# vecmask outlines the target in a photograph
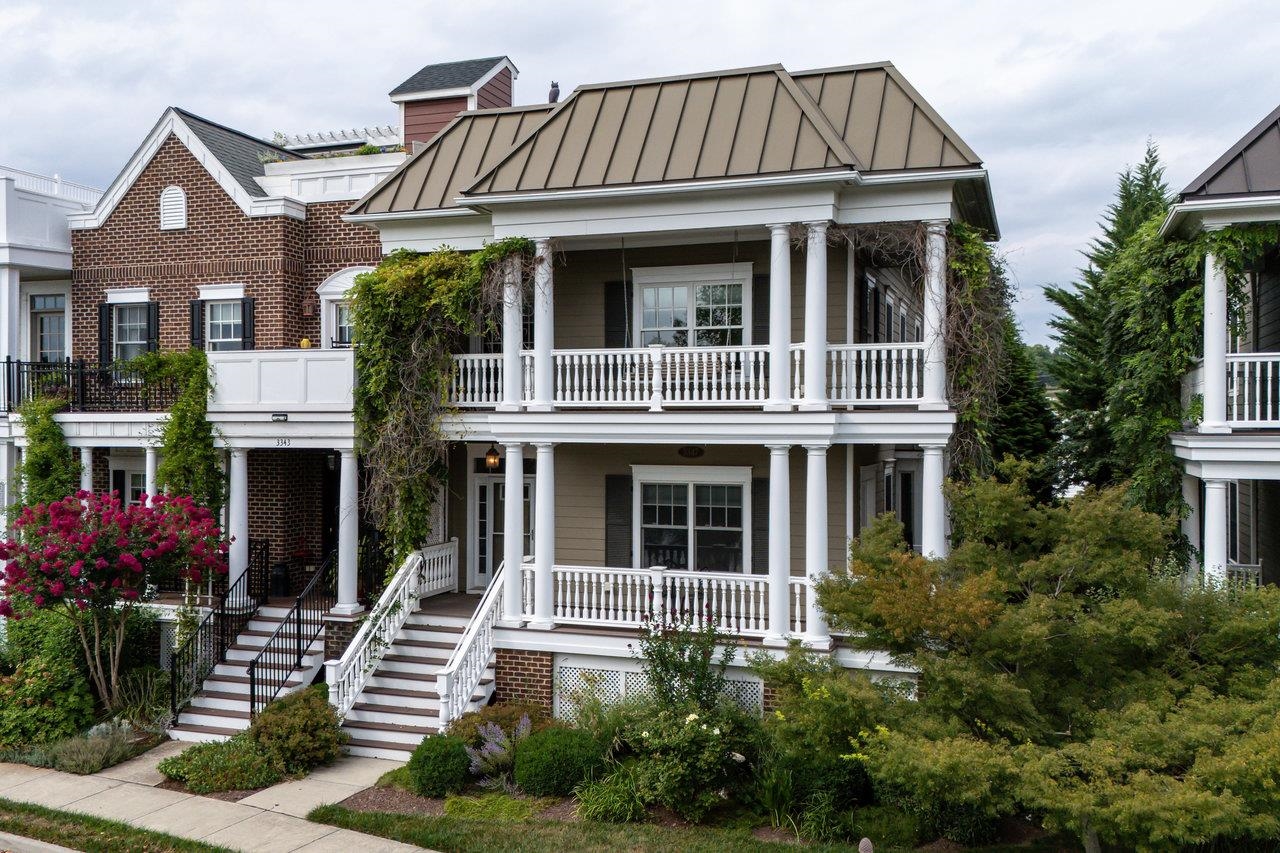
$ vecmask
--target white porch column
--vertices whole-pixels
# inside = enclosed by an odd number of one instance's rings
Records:
[[[341,615],[350,615],[363,611],[357,599],[358,577],[358,549],[359,527],[358,496],[358,464],[354,449],[341,449],[340,454],[337,599],[332,612]]]
[[[811,584],[823,577],[829,570],[828,533],[827,445],[806,445],[807,457],[806,482],[806,527],[805,560],[806,572]],[[829,649],[831,644],[829,629],[824,615],[818,606],[816,592],[811,586],[807,595],[805,645],[817,649]]]
[[[228,506],[228,533],[232,539],[229,550],[229,584],[234,584],[248,568],[248,488],[247,451],[243,448],[229,448],[230,460]]]
[[[791,266],[789,225],[770,225],[771,243],[769,292],[769,392],[765,411],[786,411],[791,409]]]
[[[521,275],[521,261],[517,255],[505,260],[503,294],[502,350],[503,360],[503,386],[502,401],[497,407],[498,411],[517,411],[523,399],[521,353],[523,342]]]
[[[1227,523],[1228,511],[1227,501],[1228,489],[1227,481],[1220,479],[1204,479],[1204,539],[1202,551],[1203,559],[1203,580],[1207,582],[1212,581],[1220,584],[1226,581],[1227,549],[1229,531]]]
[[[1200,553],[1202,546],[1200,539],[1200,513],[1201,515],[1199,480],[1194,476],[1184,473],[1182,479],[1182,497],[1188,508],[1187,514],[1181,521],[1181,531],[1196,555]],[[1194,566],[1194,556],[1189,564]]]
[[[7,356],[17,360],[22,358],[19,345],[20,337],[20,273],[17,267],[4,265],[0,265],[0,358]]]
[[[552,628],[553,569],[555,562],[555,502],[554,443],[536,443],[534,551],[534,617],[529,624],[535,628]]]
[[[785,646],[790,626],[791,535],[789,445],[770,445],[768,538],[769,618],[768,631],[764,638],[764,644]]]
[[[523,542],[524,538],[523,519],[524,505],[523,446],[519,443],[504,444],[505,454],[503,550],[503,621],[509,625],[519,625],[522,621]]]
[[[18,449],[11,439],[0,442],[0,529],[7,532],[10,519],[10,508],[19,502],[21,495],[19,485],[18,462]]]
[[[80,447],[80,490],[87,492],[93,492],[93,447]]]
[[[1227,390],[1226,383],[1226,355],[1228,347],[1227,288],[1226,276],[1215,256],[1210,253],[1205,257],[1205,271],[1203,325],[1203,417],[1198,431],[1202,433],[1225,433],[1230,431],[1226,417]]]
[[[798,408],[804,411],[824,411],[829,409],[827,394],[827,242],[826,238],[828,222],[807,222],[806,275],[805,285],[804,396]]]
[[[922,515],[921,549],[924,556],[936,559],[945,558],[949,553],[949,545],[946,532],[946,511],[943,491],[944,475],[944,444],[922,445],[922,468],[921,501]]]
[[[151,498],[158,494],[157,475],[157,451],[155,447],[148,445],[144,451],[144,487],[147,503],[151,503]]]
[[[923,310],[924,368],[921,410],[945,410],[948,406],[946,392],[946,262],[946,221],[929,221],[927,225]]]
[[[548,239],[539,239],[535,241],[536,259],[534,282],[534,378],[533,400],[527,408],[532,411],[549,411],[553,409],[554,394],[553,381],[554,317],[553,258]]]

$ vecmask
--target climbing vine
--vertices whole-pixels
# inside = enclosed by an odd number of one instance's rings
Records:
[[[54,397],[33,397],[18,406],[27,442],[23,453],[20,473],[21,483],[21,503],[30,506],[53,503],[77,492],[79,488],[80,465],[54,416],[65,406],[65,401]]]
[[[534,244],[524,238],[507,238],[469,254],[446,248],[427,254],[402,250],[391,254],[374,270],[356,277],[351,296],[358,380],[355,392],[356,432],[367,474],[361,498],[367,515],[389,540],[394,564],[428,540],[432,506],[446,477],[448,440],[440,426],[448,409],[448,391],[454,368],[453,356],[468,335],[491,333],[497,328],[503,302],[504,276],[509,258],[519,265],[520,282],[530,281]]]
[[[154,387],[162,383],[171,383],[177,386],[178,395],[171,407],[161,434],[161,458],[156,472],[158,485],[170,493],[189,496],[198,504],[218,513],[224,502],[224,487],[219,453],[215,447],[213,425],[207,420],[207,405],[211,384],[207,357],[203,350],[193,348],[185,351],[148,352],[131,361],[130,366],[138,370],[145,384]]]

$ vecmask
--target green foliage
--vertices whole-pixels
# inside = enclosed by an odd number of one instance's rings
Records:
[[[480,732],[481,727],[490,723],[496,724],[509,736],[513,734],[516,727],[525,716],[529,719],[532,732],[540,731],[553,724],[543,706],[535,702],[522,702],[515,701],[492,704],[462,715],[448,725],[448,734],[459,739],[469,746],[476,748],[482,746],[483,738]]]
[[[225,849],[196,841],[191,841],[166,834],[140,829],[118,821],[50,809],[35,805],[0,799],[0,832],[54,844],[63,849],[97,851],[104,853],[123,851],[150,853],[225,853]]]
[[[576,729],[552,727],[527,737],[517,746],[514,774],[516,784],[526,793],[537,796],[568,796],[579,783],[594,776],[604,762],[599,745],[589,732]]]
[[[448,387],[454,368],[452,354],[467,336],[493,329],[502,305],[499,263],[510,257],[527,258],[532,252],[531,240],[512,238],[494,242],[469,255],[449,249],[423,254],[402,250],[390,254],[374,271],[357,276],[351,292],[354,334],[359,343],[354,355],[360,380],[355,390],[355,421],[369,477],[363,493],[366,511],[391,543],[395,563],[425,541],[430,533],[431,506],[447,472],[445,463],[448,441],[440,430],[440,420],[447,408]]]
[[[328,702],[326,689],[322,684],[315,687],[298,691],[268,704],[255,718],[249,730],[250,736],[265,750],[274,754],[287,774],[303,774],[318,766],[331,763],[341,756],[347,736],[341,729],[341,721],[335,710]]]
[[[530,819],[543,803],[535,799],[527,798],[517,798],[507,794],[491,793],[476,797],[468,796],[449,796],[444,803],[444,813],[453,818],[479,821],[518,822]]]
[[[172,719],[170,684],[170,674],[155,667],[146,666],[126,671],[120,678],[120,698],[117,712],[120,718],[127,721],[140,730],[150,732],[160,733],[167,729]]]
[[[1034,466],[1033,491],[1042,500],[1051,499],[1053,492],[1054,475],[1048,455],[1056,443],[1057,424],[1047,396],[1036,375],[1016,325],[1011,316],[1004,322],[1003,362],[991,424],[990,451],[994,460],[1003,460],[1006,456],[1031,462]]]
[[[436,735],[426,737],[413,752],[408,765],[409,779],[413,792],[421,796],[441,797],[460,791],[466,784],[470,762],[466,749],[466,745],[461,739],[451,735]]]
[[[157,769],[168,778],[183,782],[191,793],[205,794],[223,791],[261,789],[277,783],[284,777],[284,769],[277,756],[261,746],[246,733],[242,733],[225,741],[196,744],[178,755],[168,757],[160,762]]]
[[[652,694],[659,707],[675,711],[692,709],[707,712],[724,703],[725,671],[734,654],[733,646],[716,629],[713,620],[707,618],[701,626],[695,627],[688,621],[653,622],[647,625],[640,635],[638,650],[631,649],[633,656],[644,662]],[[717,654],[716,645],[723,648]]]
[[[73,622],[59,611],[27,609],[21,613],[21,618],[8,621],[7,629],[7,653],[15,662],[39,656],[64,666],[72,666],[83,674],[88,674],[88,664]],[[159,632],[158,617],[152,609],[134,608],[129,611],[125,625],[125,638],[120,663],[122,680],[133,670],[151,666],[154,642]],[[106,664],[105,650],[101,656],[102,664]]]
[[[634,823],[644,820],[647,810],[640,792],[640,780],[634,764],[623,764],[603,779],[583,783],[574,791],[578,804],[578,813],[584,820],[611,823]]]
[[[53,418],[64,406],[64,401],[54,398],[35,397],[20,404],[18,413],[22,420],[27,442],[23,452],[20,470],[22,501],[25,505],[48,504],[76,493],[79,488],[80,464],[67,442],[60,426]]]
[[[589,683],[588,689],[577,691],[561,699],[562,710],[567,709],[569,719],[573,726],[591,734],[607,760],[612,760],[626,751],[626,733],[635,721],[650,718],[655,709],[655,703],[651,697],[641,694],[634,694],[618,699],[606,699]]]
[[[145,383],[172,382],[178,386],[178,396],[170,408],[161,436],[161,458],[156,472],[159,485],[172,493],[189,495],[199,504],[218,513],[225,498],[219,451],[214,446],[214,430],[207,418],[207,404],[212,385],[207,357],[203,350],[193,348],[185,351],[160,351],[144,353],[130,362],[138,369]]]
[[[127,724],[108,724],[97,727],[84,736],[72,737],[53,744],[48,751],[52,765],[56,770],[81,775],[93,774],[131,758],[139,752],[139,746],[133,731]]]
[[[358,148],[352,153],[356,156],[370,155],[382,153],[382,149],[375,145],[369,143],[365,143]]]
[[[12,675],[0,677],[0,746],[19,746],[52,742],[77,734],[93,719],[94,703],[84,676],[67,662],[51,660],[38,656],[20,661]]]
[[[847,838],[851,839],[872,838],[880,848],[912,848],[921,841],[923,834],[918,817],[895,806],[876,805],[860,807],[849,818],[849,831]]]

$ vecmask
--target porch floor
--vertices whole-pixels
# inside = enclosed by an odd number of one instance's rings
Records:
[[[418,612],[428,615],[440,616],[471,617],[480,603],[481,594],[461,593],[446,593],[422,599],[419,604]]]

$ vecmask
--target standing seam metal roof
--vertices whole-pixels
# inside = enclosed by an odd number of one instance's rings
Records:
[[[1247,133],[1183,190],[1182,197],[1224,196],[1280,192],[1280,107],[1278,107]]]

